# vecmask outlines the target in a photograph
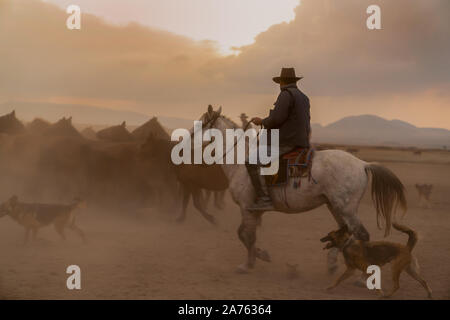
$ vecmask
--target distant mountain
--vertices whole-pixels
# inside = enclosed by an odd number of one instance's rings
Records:
[[[450,147],[450,130],[434,128],[420,128],[406,122],[399,120],[389,120],[373,115],[360,115],[347,117],[326,126],[312,125],[312,136],[314,142],[362,145],[374,145],[405,146],[435,148]]]

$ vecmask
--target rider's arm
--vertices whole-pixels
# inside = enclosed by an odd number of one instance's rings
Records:
[[[285,122],[288,117],[289,113],[289,107],[291,100],[290,95],[287,91],[282,91],[279,95],[277,100],[275,103],[275,108],[271,111],[269,116],[262,121],[265,128],[270,129],[274,129],[278,128]]]

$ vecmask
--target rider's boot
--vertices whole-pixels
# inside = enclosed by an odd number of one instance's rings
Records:
[[[261,181],[259,174],[259,166],[257,165],[247,164],[246,166],[253,186],[255,190],[257,197],[253,205],[247,207],[247,210],[252,211],[270,211],[274,209],[271,199],[269,196],[268,191],[265,185]]]

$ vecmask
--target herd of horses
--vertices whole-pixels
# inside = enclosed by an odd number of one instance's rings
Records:
[[[73,126],[71,118],[63,118],[53,124],[39,118],[25,125],[17,118],[14,111],[0,117],[0,198],[6,198],[13,194],[36,201],[69,202],[75,197],[83,198],[90,206],[97,206],[103,209],[127,212],[155,206],[176,213],[176,221],[183,222],[186,217],[186,209],[191,197],[195,207],[209,223],[216,224],[214,217],[207,212],[207,199],[214,193],[216,207],[223,207],[224,192],[228,189],[233,200],[240,208],[242,220],[238,230],[238,237],[247,249],[247,261],[238,267],[238,272],[246,272],[254,267],[256,259],[271,261],[267,251],[256,247],[256,228],[261,222],[262,212],[252,212],[247,209],[254,199],[254,191],[244,165],[174,165],[170,159],[172,149],[176,142],[172,142],[169,135],[155,117],[133,131],[128,131],[125,122],[96,132],[90,127],[80,132]],[[325,204],[340,227],[347,227],[358,240],[368,241],[370,236],[358,217],[359,204],[372,176],[371,192],[376,211],[378,225],[384,220],[386,236],[389,232],[397,206],[406,211],[406,202],[403,185],[394,173],[379,164],[366,162],[342,150],[318,150],[315,153],[311,174],[315,178],[302,184],[301,189],[289,185],[269,190],[276,211],[291,214],[306,212]],[[205,129],[216,129],[224,133],[229,129],[243,128],[231,120],[209,106],[207,112],[200,117],[201,122],[209,125]],[[337,262],[335,258],[327,260],[332,266]],[[241,116],[242,123],[247,121],[246,117]],[[335,250],[328,255],[336,257]]]
[[[194,205],[210,223],[215,223],[213,216],[206,212],[207,200],[214,194],[215,205],[220,208],[224,207],[223,196],[228,186],[228,182],[219,166],[173,166],[170,160],[171,140],[167,132],[155,117],[145,123],[131,132],[127,130],[125,122],[96,132],[90,126],[79,132],[72,123],[72,118],[63,118],[53,124],[38,118],[27,124],[21,122],[13,111],[0,117],[0,197],[5,199],[12,194],[17,194],[24,198],[42,202],[70,202],[75,197],[81,197],[91,205],[108,210],[119,210],[127,212],[139,212],[142,208],[156,207],[177,213],[176,220],[181,222],[185,219],[188,202],[192,197]],[[182,207],[177,206],[180,202],[173,198],[181,199]]]

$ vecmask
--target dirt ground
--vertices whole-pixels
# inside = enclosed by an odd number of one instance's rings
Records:
[[[226,210],[210,209],[219,221],[219,226],[213,229],[191,206],[184,226],[171,223],[171,215],[149,209],[138,218],[133,214],[114,215],[89,209],[79,214],[78,223],[85,231],[89,239],[89,244],[83,244],[77,236],[69,233],[67,242],[61,241],[52,227],[42,228],[37,241],[26,246],[22,244],[24,230],[7,216],[0,220],[0,298],[7,299],[379,299],[375,292],[353,285],[352,278],[331,292],[324,290],[343,269],[342,257],[337,275],[327,275],[326,254],[319,239],[337,225],[325,206],[300,215],[266,214],[258,235],[258,246],[268,250],[273,261],[268,263],[258,261],[255,270],[248,274],[237,274],[234,269],[245,260],[246,251],[235,234],[241,218],[237,207],[228,196]],[[365,159],[380,162],[394,171],[406,185],[409,208],[403,223],[418,231],[420,239],[414,251],[419,261],[423,275],[433,290],[435,299],[450,299],[450,153],[426,152],[419,156],[406,151],[363,149],[356,154]],[[400,283],[401,287],[393,299],[424,299],[427,293],[418,283],[403,272]],[[383,232],[377,229],[374,208],[367,193],[360,207],[360,215],[373,240],[383,239]],[[413,186],[417,183],[433,183],[430,209],[420,208],[417,193]],[[67,290],[66,285],[66,267],[74,264],[81,267],[81,290]],[[286,263],[298,264],[299,277],[293,281],[286,278]],[[390,268],[385,266],[382,270],[383,288],[390,288]],[[388,240],[406,243],[406,236],[394,230]]]

